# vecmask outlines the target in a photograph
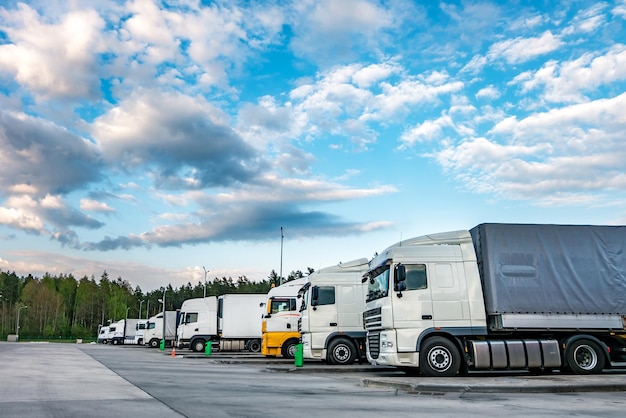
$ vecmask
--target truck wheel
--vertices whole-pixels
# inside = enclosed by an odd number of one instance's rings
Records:
[[[249,341],[248,346],[248,350],[252,352],[256,353],[260,352],[261,348],[261,343],[260,341],[255,339],[256,340],[253,340]]]
[[[461,363],[461,359],[458,348],[450,341],[445,338],[439,337],[433,337],[425,341],[420,350],[420,363],[419,367],[422,373],[427,376],[431,376],[446,377],[455,375],[459,371]]]
[[[327,357],[327,361],[329,364],[340,365],[348,365],[353,364],[355,360],[357,355],[356,348],[353,343],[349,340],[344,338],[339,338],[332,341],[329,347]]]
[[[118,345],[119,343],[119,341],[117,339],[113,339],[112,342],[113,345]]]
[[[152,348],[158,348],[160,344],[160,341],[157,339],[152,339],[151,341],[150,339],[149,346]]]
[[[281,350],[282,357],[288,359],[293,359],[295,358],[296,346],[298,344],[298,340],[293,339],[289,339],[291,340],[288,340],[282,345]]]
[[[205,349],[205,344],[206,342],[202,339],[197,339],[199,340],[195,340],[192,345],[192,350],[196,352],[203,352]]]
[[[595,342],[585,339],[580,339],[570,344],[565,351],[565,355],[569,370],[576,374],[593,374],[600,373],[604,367],[605,359],[601,349]]]

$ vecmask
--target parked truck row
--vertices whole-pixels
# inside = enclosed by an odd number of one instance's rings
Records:
[[[370,260],[364,258],[320,269],[303,278],[272,288],[267,295],[227,295],[186,300],[178,312],[166,313],[166,317],[178,317],[174,331],[168,334],[177,347],[203,352],[208,344],[223,351],[248,350],[272,357],[294,358],[298,344],[302,344],[302,357],[339,365],[361,362],[395,367],[429,376],[451,376],[473,370],[526,370],[542,372],[558,369],[578,374],[592,374],[611,367],[626,367],[626,226],[535,225],[525,224],[482,224],[468,230],[439,233],[404,240],[392,245]],[[163,339],[162,334],[148,337],[151,317],[142,337],[145,344]]]

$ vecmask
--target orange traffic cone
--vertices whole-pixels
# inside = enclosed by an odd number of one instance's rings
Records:
[[[175,347],[172,347],[171,357],[175,357],[176,355],[175,351]]]

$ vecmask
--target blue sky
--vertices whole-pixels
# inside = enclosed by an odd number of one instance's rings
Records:
[[[626,224],[626,2],[540,1],[535,2],[310,0],[286,1],[64,1],[50,0],[19,2],[0,0],[0,269],[21,274],[69,274],[99,278],[104,270],[148,291],[171,283],[175,287],[204,280],[204,265],[210,278],[246,276],[259,281],[281,268],[281,226],[284,230],[282,268],[284,275],[293,270],[316,269],[374,254],[403,238],[471,227],[483,222],[605,224]]]

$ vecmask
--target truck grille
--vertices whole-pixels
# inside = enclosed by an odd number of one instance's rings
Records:
[[[382,329],[382,321],[381,308],[374,308],[376,309],[371,309],[363,313],[363,320],[364,326],[367,331],[378,330]]]
[[[380,332],[376,331],[377,332],[368,332],[367,337],[368,350],[370,355],[373,359],[377,359],[379,357],[380,345]]]

